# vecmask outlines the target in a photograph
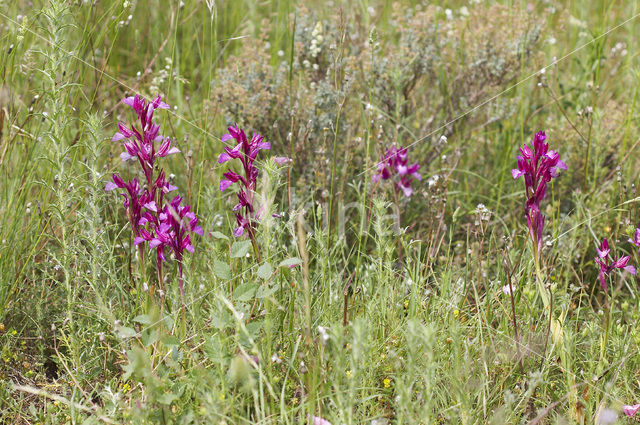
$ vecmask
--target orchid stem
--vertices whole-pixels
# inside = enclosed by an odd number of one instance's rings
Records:
[[[144,280],[145,273],[144,254],[144,248],[143,244],[138,244],[139,264],[139,269],[140,276],[137,283],[136,288],[137,303],[139,307],[141,298],[140,293],[143,286],[142,284]]]
[[[398,258],[398,262],[401,266],[403,257],[402,252],[401,229],[401,215],[399,202],[398,197],[398,189],[394,187],[394,198],[395,204],[397,211],[397,219],[398,235],[397,244]]]
[[[182,335],[186,335],[186,308],[184,298],[184,292],[183,271],[182,262],[181,259],[178,263],[178,267],[179,277],[178,275],[180,293],[181,297],[182,329]]]
[[[253,250],[255,255],[256,255],[257,263],[261,265],[261,258],[260,251],[258,243],[256,239],[255,231],[251,228],[249,230],[249,234]]]
[[[514,291],[512,283],[511,269],[508,273],[508,278],[510,297],[511,301],[512,313],[513,313],[512,318],[514,330],[514,335],[516,343],[516,348],[519,366],[521,372],[524,376],[524,368],[522,362],[522,356],[520,350],[520,344],[517,323],[516,311],[514,295]]]
[[[611,305],[613,302],[613,289],[610,297],[608,297],[605,292],[605,332],[603,344],[601,350],[601,360],[604,360],[606,356],[606,348],[608,343],[610,327],[611,315]]]
[[[538,241],[537,241],[535,236],[532,236],[533,251],[534,261],[536,280],[538,287],[539,293],[542,299],[545,309],[548,309],[550,305],[549,299],[546,293],[546,289],[544,284],[544,280],[540,264],[540,257],[541,253],[539,249]],[[531,226],[529,226],[530,234],[535,233],[531,231]]]

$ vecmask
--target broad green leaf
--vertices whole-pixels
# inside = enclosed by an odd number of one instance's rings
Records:
[[[298,265],[302,263],[302,260],[299,258],[295,257],[293,258],[287,259],[282,261],[279,265],[279,267],[287,267],[294,266]]]
[[[234,301],[246,302],[254,298],[254,296],[256,289],[256,285],[253,283],[244,283],[236,288],[233,293],[233,297]]]
[[[214,260],[213,269],[215,276],[219,278],[224,280],[228,280],[232,278],[229,266],[228,264],[222,261],[218,260]]]
[[[238,258],[243,257],[248,253],[251,246],[251,242],[249,240],[245,240],[243,241],[238,241],[233,243],[231,247],[231,255],[230,253],[231,258]]]
[[[211,236],[215,237],[213,238],[222,239],[228,241],[229,241],[229,238],[225,235],[222,233],[218,231],[213,231],[212,233],[211,231]]]
[[[257,273],[260,278],[265,279],[269,278],[271,275],[273,271],[273,269],[270,263],[263,263],[258,269]]]
[[[158,330],[156,329],[151,329],[153,330],[145,329],[141,334],[141,339],[144,346],[147,347],[153,344],[158,341]]]
[[[164,323],[167,328],[170,329],[173,327],[174,321],[173,317],[170,315],[165,315],[163,318]]]
[[[135,336],[137,332],[133,329],[129,327],[119,327],[118,330],[118,335],[122,338],[130,338]]]
[[[159,404],[170,405],[177,397],[177,396],[173,394],[169,393],[165,393],[158,397],[157,398],[157,402],[161,403]]]
[[[161,339],[162,343],[167,346],[169,347],[178,346],[180,345],[180,340],[176,337],[172,335],[164,335]]]
[[[267,297],[271,295],[277,291],[278,287],[274,285],[272,286],[267,286],[264,285],[260,286],[255,296],[255,298],[262,299]]]
[[[211,326],[212,326],[220,330],[227,328],[231,324],[232,320],[232,315],[225,310],[219,310],[210,314]]]
[[[150,315],[144,314],[142,315],[136,316],[132,321],[146,325],[152,324],[153,320]]]
[[[205,356],[211,361],[220,365],[222,365],[225,361],[225,351],[222,345],[219,340],[219,336],[211,336],[206,339],[206,342],[203,348]]]

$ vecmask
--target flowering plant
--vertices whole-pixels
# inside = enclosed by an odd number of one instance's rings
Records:
[[[233,232],[234,236],[239,237],[245,234],[245,229],[252,243],[259,262],[259,252],[256,239],[255,230],[263,212],[255,203],[255,194],[257,186],[258,170],[255,164],[256,158],[260,150],[268,150],[272,147],[269,142],[265,142],[262,136],[255,132],[250,141],[243,130],[236,125],[228,128],[229,133],[222,136],[221,141],[226,142],[233,139],[237,144],[233,147],[225,147],[224,152],[220,154],[218,163],[224,163],[233,159],[238,159],[242,166],[241,175],[230,170],[224,173],[219,187],[222,192],[237,182],[239,189],[237,193],[238,202],[233,209],[236,218],[237,226]],[[277,163],[285,163],[282,158],[277,158]]]
[[[411,184],[414,179],[421,180],[421,176],[418,172],[420,165],[416,163],[409,165],[407,152],[407,148],[399,148],[393,146],[386,150],[377,167],[377,172],[372,179],[375,182],[382,180],[394,179],[394,193],[397,197],[398,192],[402,191],[405,197],[410,197],[413,192]]]
[[[549,149],[549,145],[546,141],[546,135],[544,131],[539,131],[534,137],[530,146],[524,144],[520,149],[521,154],[517,158],[518,168],[511,171],[514,179],[524,176],[526,197],[525,210],[529,232],[533,243],[536,263],[538,262],[542,246],[543,231],[545,220],[540,208],[540,204],[545,197],[548,183],[558,175],[558,169],[566,170],[567,166],[560,158],[558,153]]]
[[[617,260],[611,261],[611,253],[608,241],[605,237],[601,243],[599,248],[597,250],[597,256],[594,261],[599,265],[600,269],[599,277],[601,285],[604,291],[607,291],[607,283],[606,279],[614,269],[622,269],[634,275],[637,273],[633,265],[628,265],[630,257],[628,256],[620,256]]]
[[[198,221],[188,205],[182,206],[182,198],[176,195],[170,203],[165,203],[164,196],[178,188],[166,180],[164,171],[158,166],[158,159],[180,152],[176,147],[172,147],[170,139],[159,134],[160,126],[152,121],[155,109],[168,109],[169,105],[162,101],[160,96],[149,103],[137,95],[133,97],[127,97],[121,101],[135,110],[139,123],[128,126],[118,122],[118,129],[111,141],[121,141],[125,150],[120,155],[122,161],[137,159],[145,179],[143,187],[136,178],[125,182],[117,173],[112,176],[113,182],[106,183],[105,190],[125,189],[124,198],[124,206],[134,237],[134,245],[138,246],[141,262],[143,261],[145,242],[151,249],[156,248],[156,267],[159,286],[163,286],[162,263],[166,261],[165,248],[169,248],[178,264],[178,273],[181,296],[184,304],[183,271],[183,250],[194,252],[189,233],[203,234],[202,228],[198,225]]]

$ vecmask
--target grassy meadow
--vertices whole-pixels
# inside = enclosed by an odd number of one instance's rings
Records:
[[[370,424],[621,424],[640,422],[640,299],[640,229],[640,90],[640,1],[400,0],[0,0],[0,424]]]

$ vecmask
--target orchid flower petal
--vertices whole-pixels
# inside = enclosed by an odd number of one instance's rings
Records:
[[[622,408],[624,414],[628,417],[633,417],[640,409],[640,404],[637,404],[633,405],[624,405]]]

